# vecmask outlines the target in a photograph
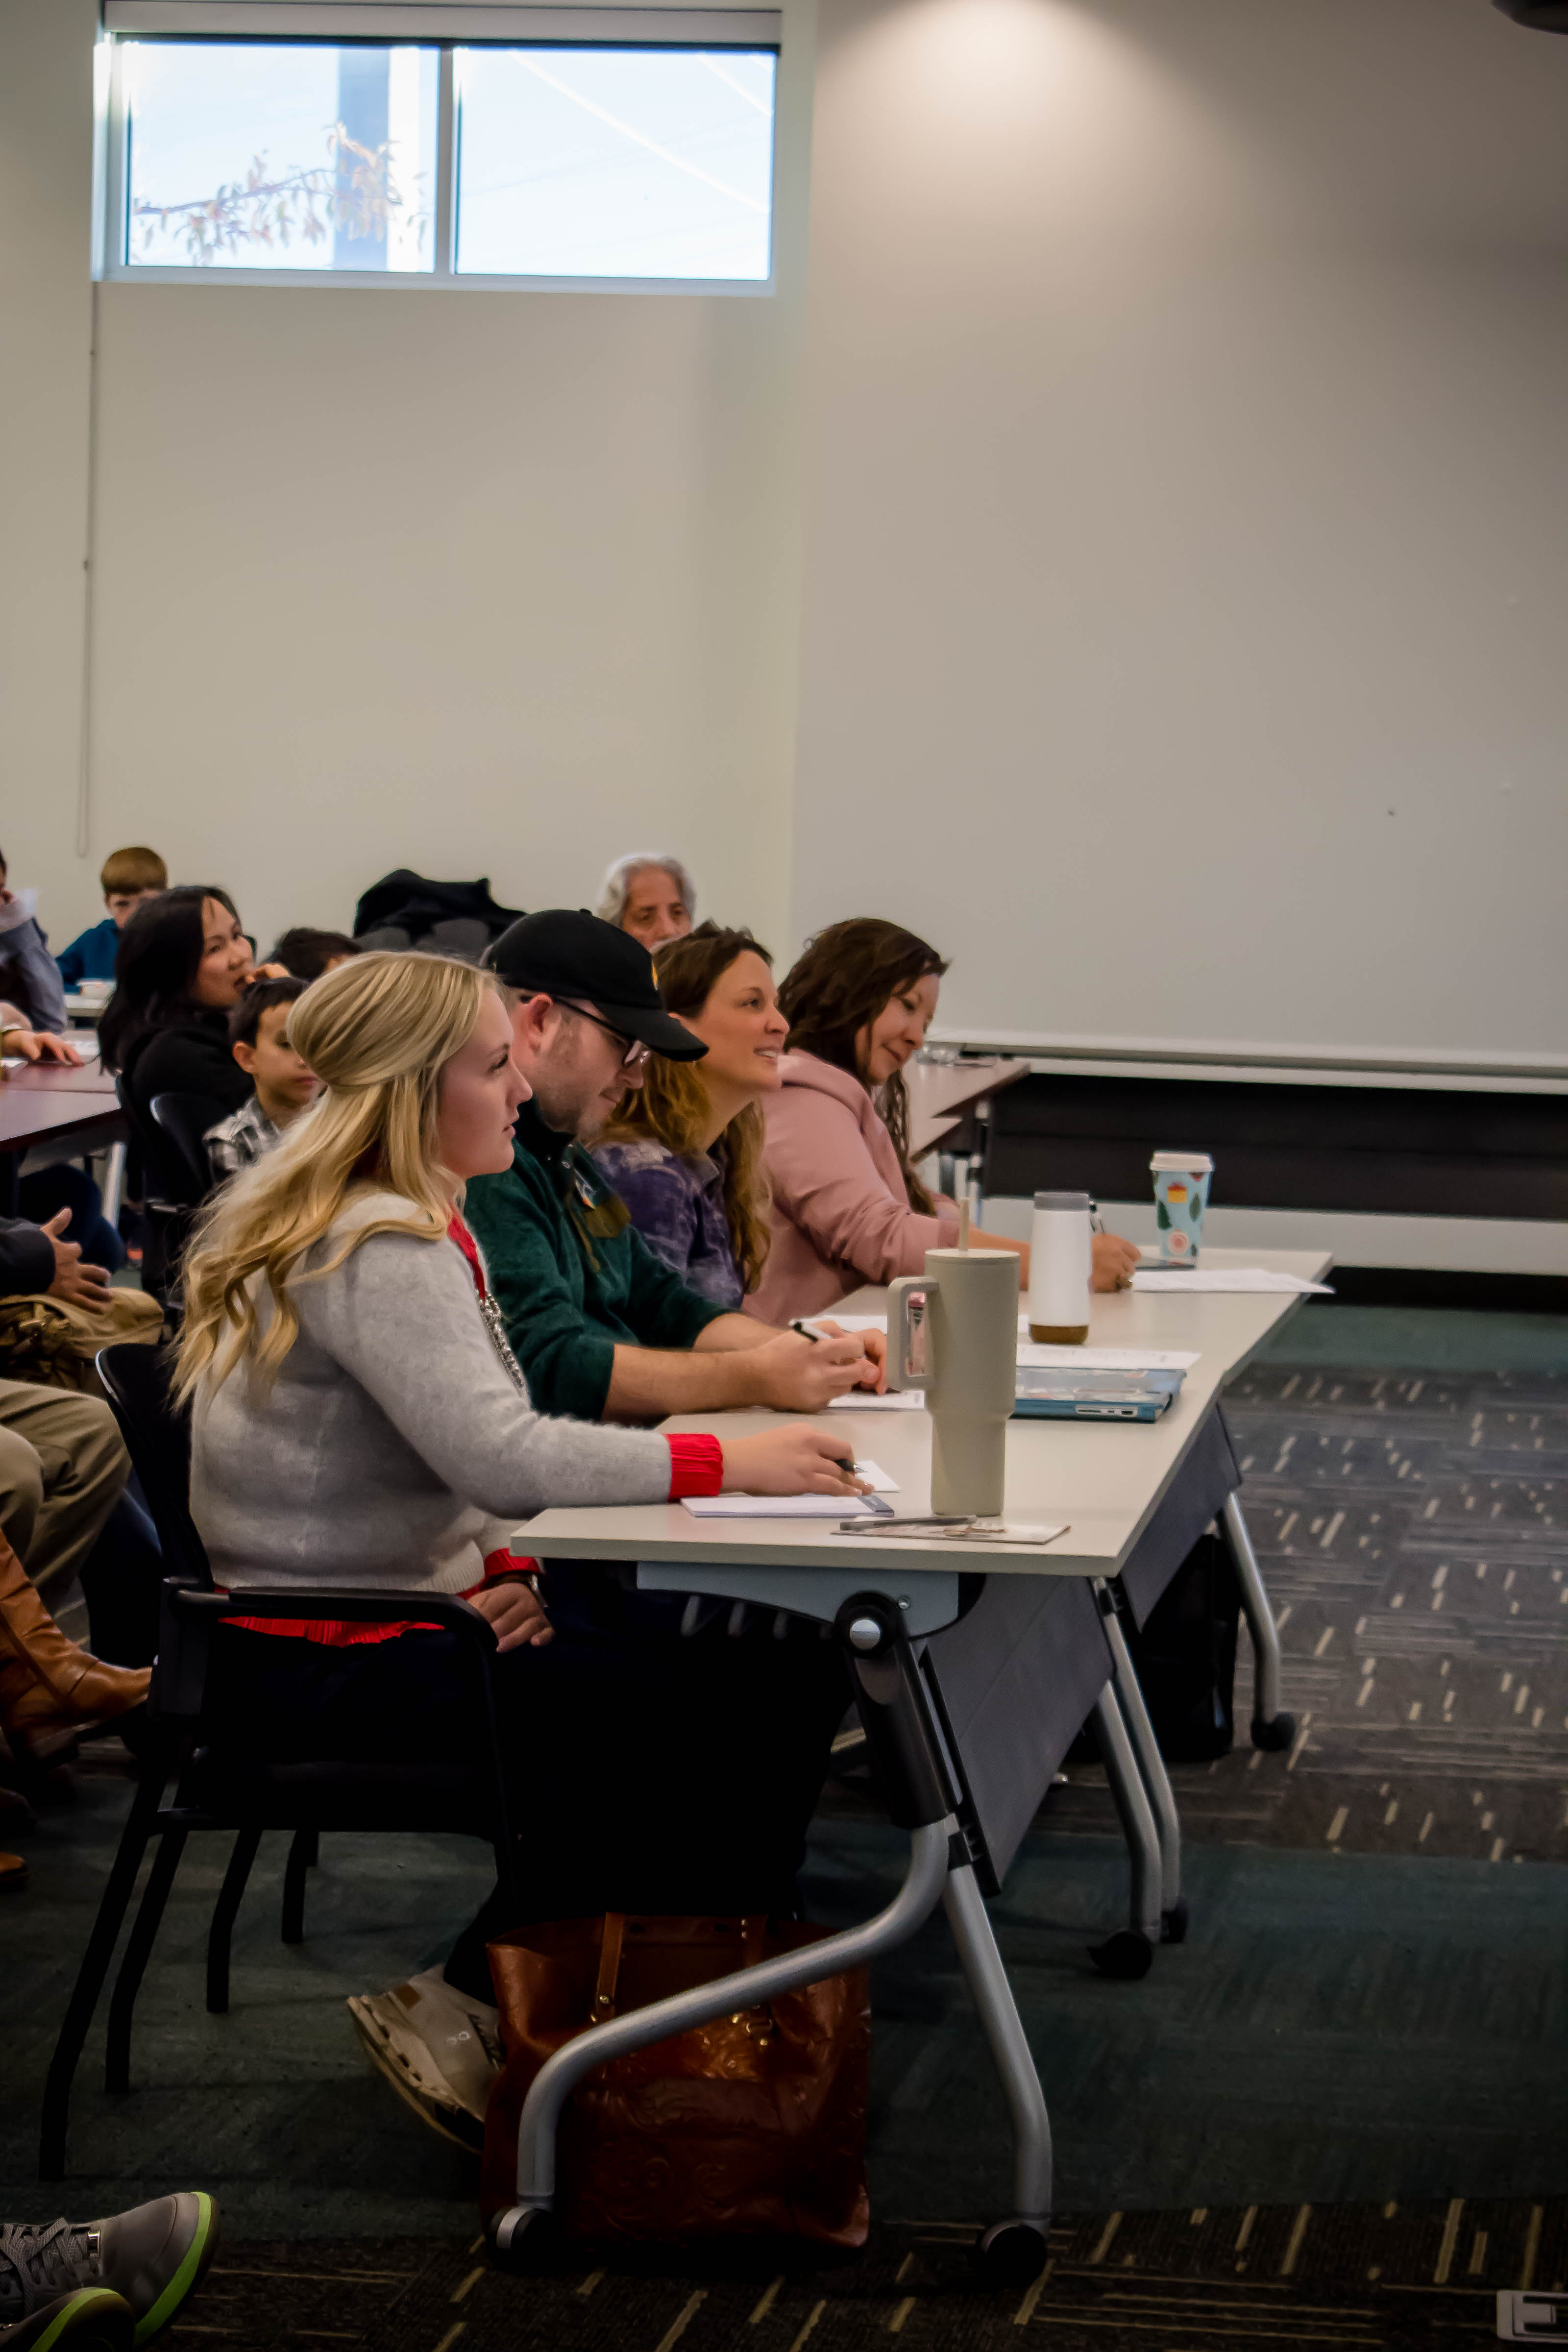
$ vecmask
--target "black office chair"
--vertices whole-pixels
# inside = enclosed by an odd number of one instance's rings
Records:
[[[179,1131],[141,1110],[122,1075],[116,1079],[116,1092],[142,1171],[142,1287],[170,1313],[178,1312],[178,1265],[197,1211],[213,1183],[202,1139],[205,1129],[225,1116],[225,1106],[211,1097],[171,1094],[158,1097],[155,1105],[180,1105]],[[199,1116],[194,1153],[185,1139],[186,1130]]]
[[[163,1092],[151,1098],[151,1112],[159,1130],[164,1189],[174,1202],[189,1208],[198,1207],[215,1184],[205,1139],[207,1130],[226,1116],[226,1107],[214,1097],[195,1093]]]
[[[134,2001],[187,1836],[195,1830],[230,1830],[237,1833],[208,1932],[206,2009],[227,2011],[231,1928],[265,1829],[294,1831],[285,1883],[283,1939],[303,1940],[303,1881],[321,1830],[445,1831],[485,1836],[493,1846],[500,1887],[511,1912],[521,1912],[490,1671],[497,1639],[488,1622],[462,1599],[419,1593],[419,1619],[458,1634],[473,1664],[478,1759],[447,1764],[325,1761],[272,1765],[223,1753],[221,1728],[205,1715],[211,1630],[230,1618],[406,1622],[412,1601],[407,1591],[218,1592],[188,1507],[189,1423],[171,1397],[169,1360],[163,1349],[123,1344],[100,1352],[96,1366],[144,1491],[171,1572],[163,1586],[159,1651],[138,1748],[139,1783],[51,2060],[43,2102],[40,2178],[63,2178],[70,2088],[150,1841],[160,1841],[114,1984],[109,2011],[106,2089],[128,2091]]]

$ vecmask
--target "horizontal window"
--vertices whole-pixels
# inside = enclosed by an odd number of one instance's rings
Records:
[[[661,45],[598,39],[487,44],[120,37],[115,39],[110,116],[110,254],[119,273],[398,274],[405,282],[504,279],[746,284],[770,278],[776,58],[771,47]]]
[[[458,51],[457,266],[459,273],[760,279],[769,275],[774,60],[771,53],[520,47]]]
[[[435,47],[132,41],[122,44],[126,205],[124,258],[130,266],[425,271],[434,268],[438,57]]]

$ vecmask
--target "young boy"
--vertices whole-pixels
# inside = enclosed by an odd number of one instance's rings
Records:
[[[100,872],[100,885],[109,912],[106,918],[82,933],[56,958],[64,984],[74,988],[83,981],[113,981],[120,934],[131,914],[149,897],[159,895],[168,887],[166,865],[160,856],[144,846],[133,846],[111,852]]]
[[[244,1106],[208,1129],[205,1138],[215,1181],[220,1181],[259,1159],[279,1140],[282,1131],[309,1108],[320,1083],[284,1035],[289,1011],[308,984],[295,978],[270,978],[251,984],[229,1018],[229,1037],[234,1059],[253,1080],[256,1091]]]

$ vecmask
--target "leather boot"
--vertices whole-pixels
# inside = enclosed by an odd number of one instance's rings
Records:
[[[0,1537],[0,1719],[12,1749],[31,1758],[50,1737],[76,1727],[114,1719],[142,1703],[151,1680],[151,1669],[128,1670],[104,1664],[68,1640],[44,1606],[14,1549]]]

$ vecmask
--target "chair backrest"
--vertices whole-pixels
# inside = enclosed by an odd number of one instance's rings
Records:
[[[205,1142],[205,1132],[226,1115],[224,1104],[205,1095],[172,1091],[160,1093],[150,1101],[153,1118],[167,1140],[163,1155],[173,1174],[177,1169],[182,1180],[179,1189],[168,1196],[184,1206],[198,1206],[213,1188],[214,1178]]]
[[[166,1347],[123,1343],[101,1350],[96,1360],[99,1375],[130,1454],[157,1530],[169,1573],[211,1589],[213,1580],[207,1557],[189,1511],[190,1421],[188,1409],[175,1403],[172,1395],[173,1362]]]

